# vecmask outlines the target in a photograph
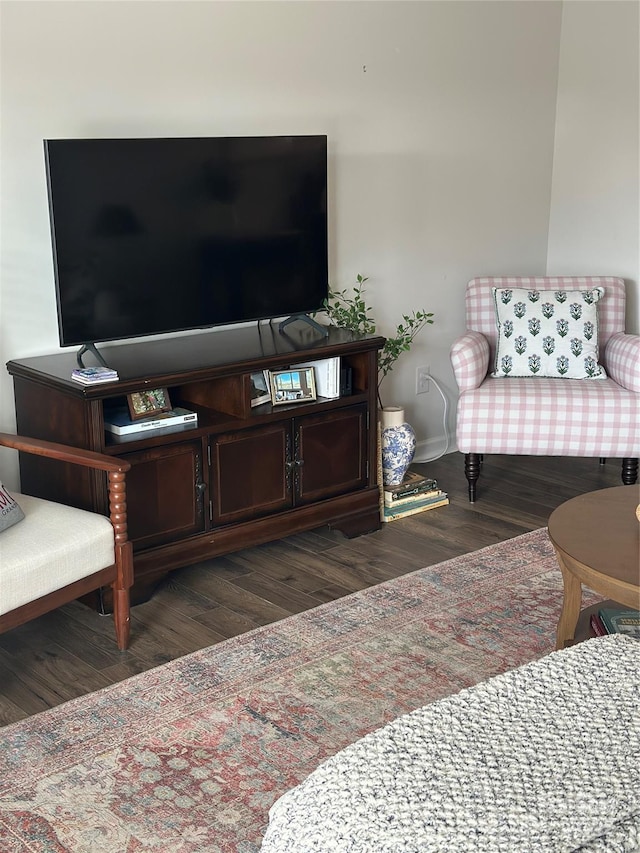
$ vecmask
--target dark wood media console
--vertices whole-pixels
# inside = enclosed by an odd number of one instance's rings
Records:
[[[294,323],[281,333],[269,324],[120,345],[99,346],[107,364],[118,371],[120,381],[85,387],[70,378],[77,361],[75,351],[10,361],[6,367],[13,377],[18,433],[122,457],[132,464],[127,480],[129,534],[134,548],[133,604],[147,599],[159,581],[172,569],[329,523],[350,538],[380,528],[377,476],[377,354],[385,339],[377,336],[359,337],[331,326],[327,339],[303,323]],[[351,395],[287,405],[250,406],[251,374],[266,369],[282,369],[292,364],[337,356],[353,371]],[[106,480],[98,471],[80,474],[72,466],[38,457],[20,457],[21,491],[108,514]],[[117,437],[104,431],[104,408],[126,403],[126,395],[134,391],[168,387],[172,405],[198,411],[198,425]],[[107,590],[101,606],[110,609]]]

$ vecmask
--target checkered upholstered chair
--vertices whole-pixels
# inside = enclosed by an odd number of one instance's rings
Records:
[[[133,580],[132,544],[127,535],[126,492],[125,476],[131,464],[118,458],[46,441],[0,433],[0,445],[28,454],[32,454],[106,473],[110,517],[47,500],[21,494],[10,494],[0,487],[0,514],[18,510],[19,521],[0,532],[0,634],[103,586],[110,585],[113,591],[114,620],[117,643],[121,651],[128,647],[130,630],[130,590]]]
[[[622,458],[622,483],[636,483],[640,450],[640,336],[625,334],[625,285],[622,279],[614,277],[564,277],[489,277],[471,279],[466,290],[466,332],[451,347],[451,359],[459,391],[456,432],[458,449],[465,454],[465,472],[469,486],[469,500],[474,501],[484,454],[498,454]],[[607,379],[583,379],[493,376],[498,336],[493,288],[523,288],[540,291],[586,290],[603,287],[604,294],[598,304],[598,338],[599,362],[606,369]]]

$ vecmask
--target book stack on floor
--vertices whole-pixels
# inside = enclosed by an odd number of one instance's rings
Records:
[[[449,501],[447,494],[439,488],[436,480],[410,471],[405,475],[402,484],[383,487],[382,521],[387,522],[447,505]]]
[[[596,636],[604,636],[610,634],[624,634],[640,640],[640,610],[610,607],[602,607],[597,612],[592,614],[590,618],[590,622],[592,630]]]

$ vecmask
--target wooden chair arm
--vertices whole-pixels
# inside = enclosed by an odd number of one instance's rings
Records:
[[[104,580],[109,581],[112,588],[114,617],[118,645],[121,650],[128,648],[130,628],[130,590],[134,578],[132,544],[128,537],[126,491],[126,474],[131,468],[130,463],[107,455],[44,440],[0,432],[0,445],[17,451],[105,472],[107,476],[108,514],[114,532],[114,564],[90,575],[90,580],[79,580],[66,587],[67,595],[76,596],[93,590]],[[5,623],[1,630],[7,629],[69,600],[64,591],[57,590],[38,599],[43,603],[44,610],[32,610],[32,603],[0,617],[0,624]],[[17,621],[8,621],[28,608],[32,616],[18,616]]]
[[[4,433],[0,433],[0,446],[5,446],[22,452],[28,453],[107,472],[124,474],[131,469],[130,463],[120,459],[95,452],[43,440]]]

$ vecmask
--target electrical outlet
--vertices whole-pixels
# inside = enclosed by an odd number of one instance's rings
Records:
[[[430,370],[429,366],[424,366],[416,368],[416,394],[428,393],[430,389]]]

